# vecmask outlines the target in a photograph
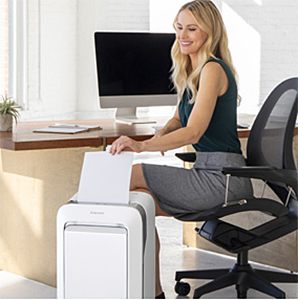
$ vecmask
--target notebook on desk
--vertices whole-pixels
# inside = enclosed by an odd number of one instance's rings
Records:
[[[65,134],[72,134],[90,131],[93,130],[98,130],[102,129],[101,126],[97,125],[85,125],[65,124],[54,124],[47,127],[33,130],[33,132],[40,133],[55,133],[60,134],[58,133]]]
[[[34,133],[45,133],[68,134],[73,134],[77,133],[86,132],[89,130],[85,128],[57,128],[47,127],[45,128],[44,128],[33,130]]]

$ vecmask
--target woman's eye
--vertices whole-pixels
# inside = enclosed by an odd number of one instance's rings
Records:
[[[189,28],[189,31],[195,31],[197,29],[195,28]]]
[[[183,28],[181,27],[177,27],[178,30],[183,30]]]

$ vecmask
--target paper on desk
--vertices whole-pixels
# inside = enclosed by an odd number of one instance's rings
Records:
[[[80,202],[111,203],[129,204],[129,189],[131,170],[133,159],[133,152],[122,152],[121,154],[112,156],[109,152],[99,151],[101,152],[93,152],[85,153],[85,156],[81,174],[80,185],[79,183],[78,200]]]

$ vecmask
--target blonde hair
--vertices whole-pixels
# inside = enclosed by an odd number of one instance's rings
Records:
[[[190,57],[181,53],[179,42],[177,38],[173,45],[171,53],[173,62],[172,73],[172,79],[178,94],[178,100],[181,101],[185,89],[192,92],[192,97],[188,103],[194,103],[197,93],[197,86],[201,70],[205,63],[211,58],[223,60],[230,68],[235,78],[236,78],[236,72],[233,65],[230,52],[228,48],[228,40],[226,30],[220,12],[212,1],[208,0],[195,0],[197,1],[192,1],[183,5],[177,14],[174,23],[174,27],[176,30],[176,25],[180,12],[187,9],[192,15],[197,24],[208,36],[206,41],[199,51],[198,54],[198,64],[196,69],[192,70]]]

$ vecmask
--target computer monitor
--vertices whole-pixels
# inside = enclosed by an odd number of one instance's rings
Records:
[[[131,32],[95,32],[95,49],[98,89],[101,108],[117,108],[115,116],[116,121],[131,123],[151,123],[155,121],[148,119],[139,119],[136,115],[136,107],[162,106],[177,105],[177,96],[170,78],[172,64],[170,52],[175,39],[175,34],[167,33]]]

